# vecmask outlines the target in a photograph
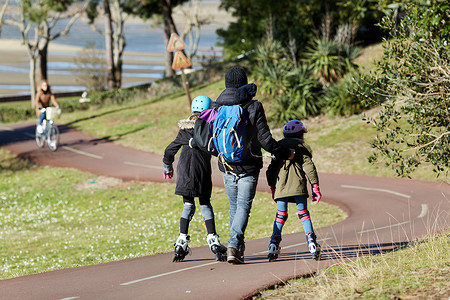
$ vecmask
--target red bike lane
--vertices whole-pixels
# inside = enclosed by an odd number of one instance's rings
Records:
[[[374,254],[401,246],[415,239],[445,230],[449,228],[450,189],[449,184],[398,179],[348,175],[325,174],[320,173],[321,187],[324,197],[322,201],[337,205],[348,213],[347,219],[332,226],[316,230],[323,251],[322,261],[311,260],[305,244],[303,233],[284,235],[281,255],[277,261],[269,263],[267,259],[268,238],[246,241],[245,265],[235,265],[213,261],[208,246],[193,248],[193,254],[180,263],[171,263],[172,252],[103,264],[49,272],[4,280],[0,281],[1,299],[184,299],[191,298],[240,299],[252,296],[260,290],[298,276],[309,274],[323,268],[368,254]],[[42,164],[79,169],[86,172],[129,180],[162,182],[162,156],[125,147],[84,134],[68,127],[60,126],[61,136],[60,148],[52,153],[48,148],[38,149],[33,139],[34,123],[0,126],[0,145],[15,154]],[[215,168],[213,178],[214,186],[223,186],[220,172]],[[257,190],[270,191],[262,175]]]

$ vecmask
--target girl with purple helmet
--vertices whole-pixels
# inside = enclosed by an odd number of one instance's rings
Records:
[[[269,261],[277,260],[281,249],[280,245],[282,229],[288,217],[288,203],[296,203],[297,215],[304,229],[309,250],[313,259],[320,260],[320,246],[317,242],[307,206],[308,191],[307,186],[307,178],[312,186],[312,201],[318,203],[322,197],[319,188],[319,181],[316,169],[312,159],[312,151],[310,146],[305,143],[303,137],[307,130],[304,124],[298,120],[291,120],[284,126],[283,131],[284,139],[279,141],[280,145],[288,148],[295,149],[295,155],[293,160],[273,159],[267,170],[266,177],[272,192],[272,197],[277,204],[277,211],[273,227],[273,231],[269,245]]]

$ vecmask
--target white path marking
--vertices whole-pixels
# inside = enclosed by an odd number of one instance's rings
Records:
[[[9,131],[13,131],[16,129],[6,126],[0,126],[0,130]]]
[[[81,297],[77,296],[75,297],[70,297],[59,299],[62,300],[69,300],[78,299]]]
[[[62,147],[62,148],[69,151],[82,155],[98,159],[103,159],[103,157],[98,155],[93,154],[79,150],[76,149],[71,147],[65,146]]]
[[[287,249],[295,247],[302,245],[306,245],[308,243],[306,242],[301,242],[303,243],[292,244],[294,245],[283,246],[282,249]],[[261,252],[253,253],[253,255],[257,255],[264,254],[268,253],[268,251],[263,251]],[[332,238],[327,238],[323,239],[317,240],[318,242],[323,241],[329,240]]]
[[[356,189],[372,191],[377,191],[391,194],[406,198],[408,199],[412,197],[411,196],[397,192],[385,189],[372,188],[366,187],[355,186],[347,185],[341,185],[341,187],[346,188],[352,189]]]
[[[410,223],[410,221],[404,221],[406,222],[396,223],[398,224],[393,224],[386,226],[376,228],[372,229],[365,230],[358,232],[358,234],[370,232],[381,230],[383,229],[395,227],[403,225]]]
[[[422,218],[426,216],[428,212],[428,206],[429,205],[425,204],[420,205],[422,206],[422,208],[421,212],[417,218]]]
[[[126,161],[122,162],[127,165],[129,165],[141,167],[155,169],[162,170],[163,168],[164,167],[151,165],[146,164],[138,163]]]
[[[202,267],[216,264],[221,263],[216,261],[214,262],[208,263],[191,267],[177,270],[169,272],[156,275],[144,278],[139,279],[132,281],[124,283],[119,284],[121,285],[129,285],[137,283],[144,281],[150,280],[156,278],[165,276],[181,272],[198,268]]]

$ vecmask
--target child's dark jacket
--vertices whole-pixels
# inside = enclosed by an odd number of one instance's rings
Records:
[[[175,140],[166,147],[164,154],[163,162],[168,165],[173,164],[176,153],[182,146],[182,150],[177,165],[177,178],[175,194],[183,196],[196,197],[206,197],[210,198],[212,189],[211,170],[211,156],[195,147],[191,148],[189,145],[189,141],[193,136],[193,131],[195,120],[181,120],[177,123],[180,129]]]
[[[306,177],[308,178],[311,184],[315,184],[319,182],[317,172],[314,164],[312,160],[311,148],[300,139],[294,138],[286,138],[279,141],[280,145],[288,148],[295,149],[296,153],[293,160],[273,159],[267,170],[266,175],[269,186],[275,187],[275,192],[274,199],[296,196],[308,196],[307,182]]]

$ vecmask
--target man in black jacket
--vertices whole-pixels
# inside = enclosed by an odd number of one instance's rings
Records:
[[[232,67],[227,72],[225,76],[225,86],[226,88],[216,100],[216,105],[220,106],[227,105],[242,105],[248,117],[247,130],[247,137],[249,153],[243,162],[237,163],[228,163],[225,165],[219,162],[218,166],[223,175],[224,184],[230,204],[230,238],[228,242],[227,257],[228,262],[234,264],[239,264],[244,263],[244,253],[245,247],[244,236],[248,221],[249,216],[257,185],[259,173],[263,165],[261,148],[263,148],[277,157],[284,159],[292,159],[295,154],[293,150],[280,147],[278,143],[274,140],[269,129],[263,107],[259,101],[250,99],[254,93],[250,93],[243,87],[249,83],[244,69],[240,67]]]

